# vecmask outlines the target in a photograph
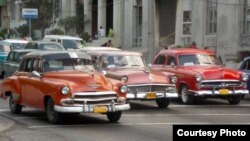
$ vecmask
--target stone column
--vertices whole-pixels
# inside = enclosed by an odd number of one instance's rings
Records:
[[[104,29],[106,29],[106,3],[107,5],[106,0],[98,0],[98,30],[101,25],[103,28]]]

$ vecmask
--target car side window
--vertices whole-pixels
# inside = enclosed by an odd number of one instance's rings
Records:
[[[155,64],[157,64],[161,65],[165,64],[166,58],[166,56],[162,55],[158,56],[158,57],[155,62]]]
[[[247,60],[243,65],[242,69],[245,70],[250,70],[250,60]]]
[[[14,56],[14,52],[10,52],[8,56],[7,61],[13,61]]]
[[[175,57],[171,56],[168,56],[167,59],[167,65],[171,65],[169,66],[173,65],[176,65],[176,61]]]
[[[27,72],[31,72],[33,69],[33,62],[32,58],[30,58],[25,61],[24,71]]]
[[[24,47],[27,49],[32,49],[32,43],[30,42],[31,43],[26,43],[28,44]]]

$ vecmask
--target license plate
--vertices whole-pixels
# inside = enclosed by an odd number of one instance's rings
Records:
[[[108,110],[109,109],[105,106],[97,106],[93,107],[93,112],[96,113],[106,113]]]
[[[146,95],[146,99],[156,99],[156,93],[147,93]]]
[[[229,90],[227,89],[220,89],[219,92],[219,94],[224,95],[225,95],[229,94]]]

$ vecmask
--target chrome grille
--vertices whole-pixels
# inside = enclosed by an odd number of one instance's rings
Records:
[[[244,84],[240,81],[236,80],[230,80],[232,81],[228,80],[213,80],[215,81],[211,80],[206,80],[208,81],[203,81],[200,83],[202,88],[231,88],[242,87],[243,85]]]
[[[81,92],[75,93],[72,95],[72,99],[74,103],[74,104],[79,105],[87,104],[90,105],[94,104],[97,105],[107,105],[111,103],[112,101],[116,101],[118,97],[116,93],[112,91],[107,91],[105,92]]]
[[[167,87],[169,87],[169,85],[158,85],[154,84],[156,85],[128,85],[128,89],[129,93],[133,93],[144,92],[165,92]]]

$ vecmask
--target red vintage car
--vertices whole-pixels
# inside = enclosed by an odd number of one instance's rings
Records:
[[[155,100],[159,108],[167,108],[169,104],[169,100],[172,98],[179,98],[176,89],[175,84],[177,80],[177,77],[171,73],[163,72],[155,70],[149,69],[151,68],[146,69],[141,53],[121,50],[106,50],[104,49],[100,50],[96,50],[92,49],[92,50],[86,52],[94,58],[97,63],[96,67],[101,67],[98,69],[106,71],[106,77],[121,81],[125,83],[128,88],[128,92],[126,96],[127,100]]]
[[[183,103],[188,104],[193,103],[195,99],[212,98],[222,98],[227,100],[231,104],[239,104],[241,100],[242,95],[246,95],[250,92],[246,89],[248,77],[245,73],[235,70],[223,67],[216,58],[214,52],[209,50],[196,49],[184,48],[174,49],[164,50],[158,53],[155,58],[153,64],[153,68],[165,72],[169,72],[174,73],[178,76],[177,86],[178,92],[181,99]]]
[[[106,114],[108,118],[111,122],[115,122],[119,120],[123,110],[130,110],[130,105],[126,101],[125,96],[126,98],[127,87],[121,84],[121,82],[107,79],[101,74],[95,71],[92,62],[91,57],[85,53],[65,51],[36,51],[28,54],[23,58],[18,71],[3,81],[0,86],[0,97],[6,100],[9,96],[9,105],[11,112],[18,114],[21,112],[23,107],[31,107],[44,110],[46,111],[48,120],[53,123],[61,122],[64,113],[99,113]]]

